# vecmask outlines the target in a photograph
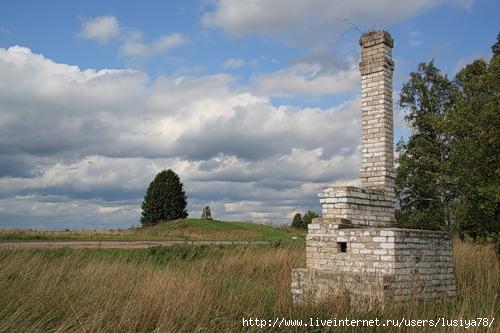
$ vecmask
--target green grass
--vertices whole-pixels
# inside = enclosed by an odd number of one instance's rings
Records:
[[[290,241],[295,237],[303,240],[306,232],[292,228],[282,227],[241,222],[229,222],[213,221],[194,219],[186,219],[168,222],[164,222],[154,226],[115,230],[93,231],[47,231],[25,230],[4,230],[0,231],[0,241],[17,241],[84,240],[216,240],[239,241]]]

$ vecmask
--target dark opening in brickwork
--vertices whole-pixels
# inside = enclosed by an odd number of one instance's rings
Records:
[[[347,243],[345,242],[337,242],[338,250],[341,253],[346,253],[347,251]]]

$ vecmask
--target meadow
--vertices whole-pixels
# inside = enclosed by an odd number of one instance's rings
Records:
[[[389,305],[384,309],[364,310],[352,307],[342,299],[333,299],[320,304],[292,305],[290,290],[290,270],[295,267],[305,267],[304,242],[251,245],[214,245],[192,246],[184,245],[137,250],[91,249],[60,249],[56,250],[14,249],[0,249],[0,332],[227,332],[252,331],[317,332],[321,331],[344,332],[463,332],[463,328],[443,327],[385,328],[321,327],[243,328],[242,318],[301,320],[308,323],[310,318],[323,320],[339,318],[366,319],[470,319],[479,317],[500,320],[499,312],[500,272],[499,262],[491,246],[455,241],[454,256],[458,293],[456,300],[439,304],[422,304],[411,302],[401,305]],[[467,332],[488,332],[485,327],[471,328]],[[495,322],[488,331],[498,333],[499,323]]]
[[[175,221],[167,222],[147,227],[133,227],[126,229],[106,230],[58,231],[14,229],[10,230],[0,230],[0,241],[60,241],[83,240],[114,240],[118,241],[137,240],[212,240],[235,241],[288,241],[294,237],[305,238],[305,231],[291,228],[251,223],[237,222],[224,222],[213,220],[189,219],[181,219]]]

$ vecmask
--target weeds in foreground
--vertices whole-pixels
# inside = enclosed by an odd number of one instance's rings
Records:
[[[458,293],[458,300],[444,304],[416,304],[362,312],[339,299],[317,305],[294,306],[291,301],[290,288],[290,268],[305,266],[304,249],[300,247],[262,245],[244,246],[179,246],[141,250],[73,250],[69,249],[49,250],[0,250],[0,332],[220,332],[248,331],[242,325],[242,318],[275,319],[324,320],[338,318],[371,319],[430,319],[443,318],[452,319],[484,317],[499,319],[499,291],[500,268],[493,249],[488,246],[457,242],[454,251]],[[463,330],[450,327],[431,328],[421,327],[398,329],[319,327],[282,327],[281,331],[302,332],[330,331],[341,332],[365,331],[394,332],[452,332]],[[470,332],[481,332],[486,330],[470,328]],[[494,323],[491,333],[498,329],[498,323]],[[255,327],[252,331],[263,331]]]

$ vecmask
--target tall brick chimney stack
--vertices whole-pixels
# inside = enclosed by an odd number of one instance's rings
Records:
[[[328,187],[318,194],[322,208],[322,219],[316,222],[325,224],[329,223],[339,228],[345,227],[340,224],[375,227],[393,227],[395,223],[395,181],[393,143],[392,77],[394,66],[392,59],[393,40],[388,32],[382,31],[364,33],[360,39],[361,51],[361,60],[359,67],[361,73],[362,95],[362,163],[360,172],[361,180],[361,188],[350,186],[338,186]]]
[[[361,73],[362,95],[362,166],[360,171],[362,188],[384,190],[386,194],[386,199],[394,201],[395,195],[394,191],[395,187],[394,156],[393,152],[394,146],[393,137],[394,133],[393,126],[392,80],[394,65],[392,58],[393,39],[387,31],[375,31],[366,33],[360,38],[361,52],[361,60],[359,67]]]
[[[306,241],[306,268],[296,268],[292,270],[291,292],[294,302],[307,304],[311,301],[321,301],[349,295],[349,303],[354,307],[368,307],[412,303],[416,301],[435,302],[456,297],[455,277],[453,271],[452,236],[449,232],[396,228],[395,211],[395,184],[393,140],[392,78],[394,66],[392,59],[393,40],[388,32],[382,31],[366,33],[360,38],[361,52],[360,70],[362,78],[362,162],[361,173],[362,187],[348,186],[336,186],[324,188],[318,195],[322,208],[322,217],[314,219],[308,226]]]

